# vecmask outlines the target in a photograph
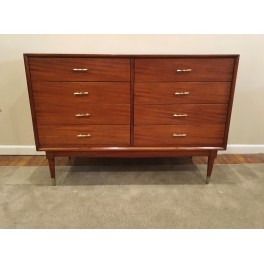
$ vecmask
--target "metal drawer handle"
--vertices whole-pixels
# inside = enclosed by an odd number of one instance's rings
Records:
[[[192,69],[190,68],[188,69],[177,69],[176,72],[192,72]]]
[[[191,93],[189,92],[175,92],[175,95],[189,95]]]
[[[187,117],[189,115],[187,114],[174,114],[173,117]]]
[[[174,137],[186,137],[188,135],[184,133],[185,134],[178,134],[174,133],[173,136]]]
[[[77,135],[78,139],[79,138],[91,137],[91,134],[81,134]]]
[[[86,68],[73,68],[72,70],[75,72],[86,72],[89,70]]]
[[[79,117],[89,117],[91,115],[89,113],[85,113],[83,114],[77,114],[74,116]]]
[[[90,93],[86,92],[74,92],[74,95],[88,95]]]

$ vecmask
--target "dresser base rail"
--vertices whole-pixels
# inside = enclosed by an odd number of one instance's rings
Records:
[[[48,160],[51,178],[53,186],[56,186],[55,169],[55,157],[70,157],[68,158],[75,157],[114,157],[133,158],[146,157],[144,158],[151,157],[177,157],[190,156],[188,157],[197,156],[208,156],[207,175],[206,180],[206,184],[209,184],[215,159],[217,155],[217,150],[211,150],[205,149],[203,150],[192,150],[180,151],[170,150],[164,151],[152,151],[148,150],[142,151],[116,151],[112,150],[103,152],[91,151],[46,151],[46,157]]]

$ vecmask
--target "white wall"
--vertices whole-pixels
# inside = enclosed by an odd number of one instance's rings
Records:
[[[264,35],[0,35],[0,110],[0,144],[3,150],[1,154],[6,154],[9,146],[29,146],[34,145],[33,131],[27,91],[26,80],[22,53],[83,53],[92,54],[96,53],[113,54],[227,54],[232,53],[241,55],[236,90],[228,144],[256,144],[264,146],[264,51]]]

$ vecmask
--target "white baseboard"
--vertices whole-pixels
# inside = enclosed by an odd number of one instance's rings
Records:
[[[264,145],[258,145],[240,144],[229,144],[228,146],[227,144],[227,149],[224,151],[219,151],[218,154],[253,154],[264,153]]]
[[[45,152],[41,151],[36,151],[36,147],[33,145],[28,145],[24,146],[18,145],[0,145],[0,155],[45,155]]]
[[[45,152],[41,151],[36,151],[36,149],[34,145],[21,146],[15,145],[0,145],[0,155],[45,155]],[[218,154],[251,154],[264,153],[264,145],[249,145],[235,144],[231,144],[227,146],[227,150],[225,151],[219,151]]]

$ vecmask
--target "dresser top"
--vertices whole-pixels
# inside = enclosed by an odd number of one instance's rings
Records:
[[[76,57],[76,58],[81,57],[95,57],[102,58],[106,57],[125,58],[132,58],[130,57],[137,58],[235,58],[241,56],[238,54],[60,54],[30,53],[26,53],[25,52],[24,57],[55,57],[59,58]]]

